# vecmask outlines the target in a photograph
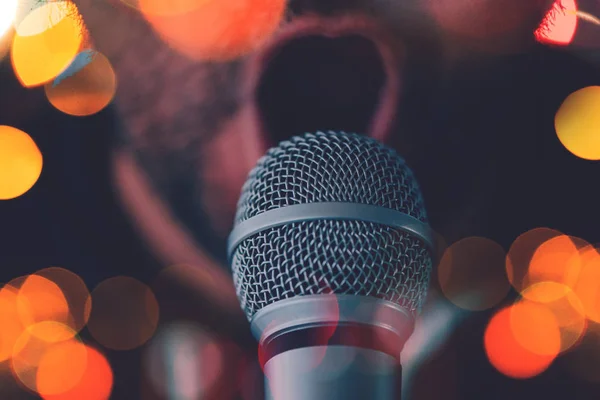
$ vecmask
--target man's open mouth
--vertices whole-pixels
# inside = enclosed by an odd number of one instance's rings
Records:
[[[372,21],[363,17],[349,16],[340,18],[328,19],[317,17],[304,17],[288,25],[251,63],[249,69],[249,94],[252,98],[253,110],[264,144],[268,147],[292,136],[308,132],[333,130],[360,133],[385,141],[390,131],[396,111],[398,98],[400,58],[398,54],[399,46],[395,44],[382,28]]]

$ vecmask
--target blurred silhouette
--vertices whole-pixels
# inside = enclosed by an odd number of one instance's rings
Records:
[[[279,141],[308,130],[346,129],[378,138],[404,156],[420,182],[433,228],[450,244],[470,235],[490,238],[507,250],[515,237],[532,228],[545,226],[598,243],[597,219],[600,196],[594,185],[600,169],[597,163],[576,158],[562,146],[554,131],[554,116],[566,96],[581,88],[599,83],[596,24],[581,19],[570,48],[537,43],[533,34],[553,5],[553,0],[509,1],[332,1],[290,0],[282,28],[263,46],[230,62],[205,62],[188,58],[166,44],[138,12],[120,1],[76,0],[95,47],[111,61],[117,77],[117,94],[111,106],[94,115],[81,118],[64,115],[47,103],[42,88],[24,89],[15,78],[9,56],[0,60],[0,123],[28,131],[44,156],[44,167],[37,185],[18,199],[0,202],[0,219],[3,223],[0,261],[3,281],[50,266],[62,266],[82,276],[91,290],[106,278],[125,274],[152,285],[161,309],[161,324],[185,319],[197,323],[227,344],[220,380],[205,398],[261,399],[260,370],[256,370],[256,347],[238,304],[225,259],[225,239],[231,227],[241,184],[258,157]],[[423,326],[431,326],[420,350],[411,349],[415,369],[409,369],[411,399],[562,399],[597,399],[600,386],[566,377],[560,361],[532,380],[513,380],[497,373],[486,358],[482,340],[491,311],[465,313],[440,297],[429,302],[423,314]],[[115,373],[113,399],[159,399],[141,368],[143,348],[131,351],[107,353]],[[239,390],[226,391],[231,376],[239,377],[241,365],[252,365]],[[598,16],[599,5],[581,0],[579,9]],[[159,274],[165,267],[187,265],[170,274]],[[437,279],[431,279],[434,292],[439,293]]]

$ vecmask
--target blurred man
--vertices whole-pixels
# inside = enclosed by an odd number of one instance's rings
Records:
[[[124,0],[75,0],[96,48],[110,59],[118,77],[118,92],[113,105],[118,142],[111,150],[111,182],[126,216],[160,266],[187,264],[180,281],[201,295],[206,309],[196,314],[214,326],[229,326],[231,336],[247,328],[236,298],[225,257],[225,241],[233,222],[237,199],[246,175],[268,148],[296,134],[321,130],[343,130],[369,135],[395,148],[405,157],[422,186],[432,226],[449,243],[469,235],[492,237],[506,247],[521,232],[536,226],[548,226],[585,236],[587,228],[576,222],[586,218],[595,203],[587,187],[577,187],[569,178],[560,179],[561,190],[556,190],[556,178],[565,174],[580,176],[585,172],[556,141],[552,125],[553,113],[569,93],[594,81],[591,66],[572,57],[558,63],[558,52],[544,49],[535,42],[534,31],[552,25],[552,0],[289,0],[282,25],[265,44],[231,61],[208,62],[187,57],[165,43],[141,14]],[[438,366],[435,375],[439,386],[419,381],[414,386],[425,391],[415,398],[491,398],[482,391],[460,389],[459,366],[453,365],[451,373]],[[570,207],[569,218],[556,214],[578,192],[578,207]],[[463,340],[474,344],[477,329]],[[476,369],[479,360],[468,359]]]
[[[231,227],[240,188],[251,167],[268,148],[293,135],[316,130],[346,130],[373,136],[395,147],[412,165],[423,185],[436,229],[452,240],[482,221],[475,208],[482,207],[484,193],[475,181],[465,185],[465,167],[466,159],[478,161],[496,138],[485,127],[496,124],[491,114],[476,136],[443,120],[451,111],[444,107],[460,94],[461,87],[448,88],[467,69],[477,71],[494,60],[526,51],[535,43],[533,34],[554,1],[540,0],[502,2],[490,1],[291,0],[288,5],[290,17],[266,44],[247,55],[228,62],[197,62],[170,48],[136,10],[119,1],[78,0],[78,5],[97,48],[112,61],[120,83],[115,104],[121,124],[121,145],[114,154],[117,187],[132,218],[141,226],[143,236],[166,264],[186,262],[210,271],[214,280],[203,289],[221,306],[236,307],[224,264],[224,241]],[[510,80],[515,71],[508,69],[497,75],[472,78]],[[473,141],[484,145],[479,154],[464,154]],[[471,120],[482,110],[473,109]]]

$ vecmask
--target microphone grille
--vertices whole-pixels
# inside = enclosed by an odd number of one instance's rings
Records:
[[[416,315],[425,298],[432,264],[432,255],[422,239],[409,232],[380,224],[356,220],[330,220],[324,219],[291,223],[263,230],[243,240],[235,249],[232,256],[232,271],[238,297],[249,320],[262,308],[277,301],[297,296],[328,293],[371,296],[395,302]],[[242,189],[236,216],[236,225],[266,211],[297,204],[328,202],[341,202],[374,205],[400,211],[427,224],[427,217],[421,193],[415,178],[400,156],[393,150],[372,139],[359,135],[333,132],[319,133],[295,137],[268,151],[251,172]]]
[[[347,202],[381,206],[405,213],[427,223],[427,217],[421,193],[412,172],[396,152],[373,139],[360,135],[335,132],[319,133],[294,137],[269,150],[265,156],[260,159],[244,184],[237,208],[236,223],[242,222],[263,212],[291,205],[321,202]]]

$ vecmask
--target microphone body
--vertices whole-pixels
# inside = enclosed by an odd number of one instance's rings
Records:
[[[401,395],[401,375],[400,352],[414,329],[415,318],[424,302],[433,261],[433,240],[420,191],[412,172],[395,152],[372,139],[353,134],[320,132],[293,138],[270,150],[251,172],[242,190],[234,228],[229,237],[228,248],[237,295],[250,323],[253,334],[259,343],[259,358],[265,373],[266,400],[399,400]]]
[[[267,362],[264,367],[266,400],[391,400],[400,399],[401,367],[394,357],[380,351],[347,346],[321,346],[300,348],[281,353]],[[321,362],[315,366],[316,360]]]
[[[266,400],[330,400],[354,399],[395,400],[401,397],[401,375],[400,352],[414,328],[412,316],[393,303],[383,300],[360,296],[323,294],[305,296],[281,301],[266,307],[254,316],[251,325],[254,336],[259,340],[259,356],[265,375]]]

